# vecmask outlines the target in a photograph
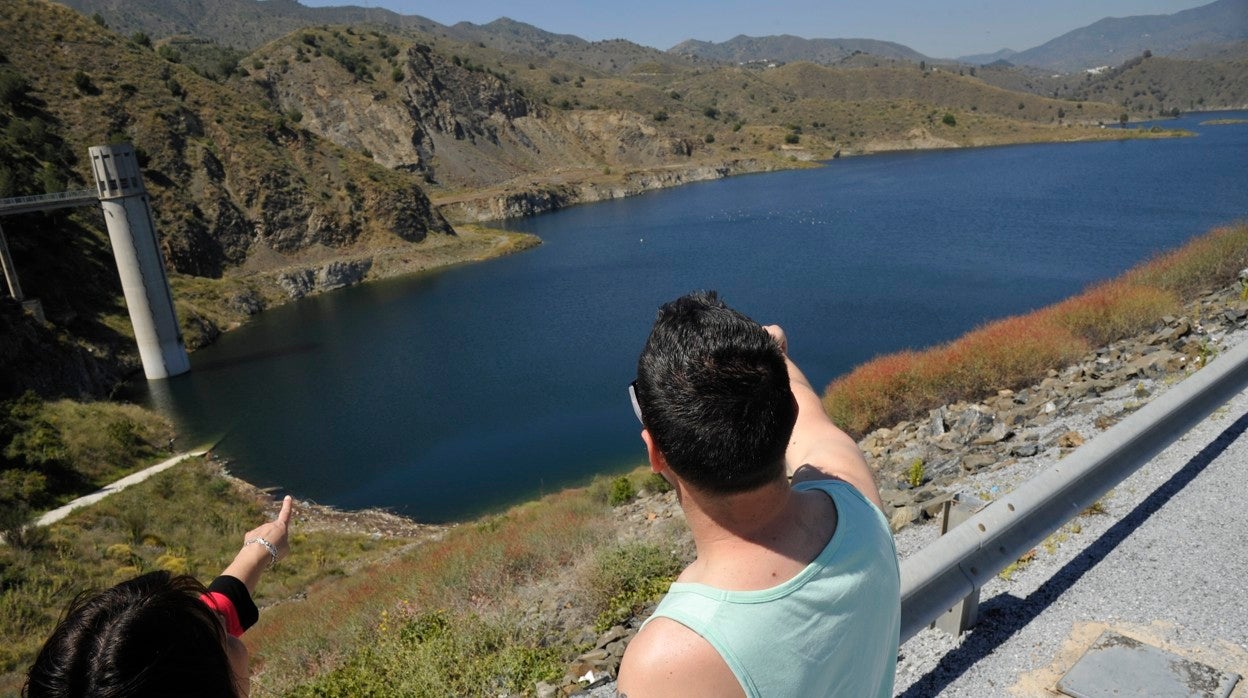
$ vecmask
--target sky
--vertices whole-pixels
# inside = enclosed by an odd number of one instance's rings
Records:
[[[688,38],[721,42],[743,33],[752,36],[791,34],[807,38],[867,38],[898,42],[931,57],[949,58],[1010,48],[1020,52],[1107,16],[1118,17],[1147,14],[1169,14],[1206,4],[1211,0],[830,0],[629,0],[622,3],[597,0],[467,0],[460,3],[428,0],[300,0],[308,6],[352,5],[382,7],[404,14],[417,14],[448,25],[463,21],[482,24],[504,16],[557,33],[572,34],[588,40],[620,38],[665,50]]]

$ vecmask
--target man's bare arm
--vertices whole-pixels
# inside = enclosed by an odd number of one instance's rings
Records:
[[[788,355],[786,333],[778,326],[773,325],[765,327],[784,352],[792,390],[798,406],[797,418],[786,454],[786,467],[794,482],[809,480],[835,478],[849,483],[882,510],[883,505],[873,476],[854,440],[837,427],[825,413],[821,400],[809,381]]]

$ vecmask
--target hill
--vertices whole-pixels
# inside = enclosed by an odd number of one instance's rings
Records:
[[[1135,58],[1116,68],[1095,76],[1090,75],[1061,91],[1062,96],[1072,99],[1105,102],[1121,105],[1132,116],[1161,116],[1176,110],[1185,111],[1245,108],[1248,104],[1248,60],[1228,62],[1196,61],[1151,56]]]
[[[369,24],[403,29],[440,30],[443,25],[419,16],[406,16],[380,8],[351,6],[343,7],[307,7],[294,0],[61,0],[63,4],[87,16],[99,14],[109,27],[126,36],[141,31],[156,39],[182,34],[204,37],[222,45],[244,50],[251,50],[303,27],[328,24]]]
[[[524,214],[727,173],[793,166],[791,160],[827,158],[837,154],[909,147],[941,147],[1077,137],[1103,137],[1103,133],[1053,132],[1063,110],[1085,122],[1115,120],[1118,112],[1107,105],[1077,105],[1013,94],[961,75],[858,54],[838,69],[798,62],[775,69],[641,62],[627,69],[619,63],[598,68],[563,58],[537,58],[433,33],[331,27],[306,29],[269,44],[243,60],[249,74],[230,79],[244,93],[301,116],[300,126],[391,168],[421,173],[426,189],[447,214],[464,221]],[[547,34],[518,23],[502,22],[526,47],[549,41],[556,56],[594,46],[571,37]],[[936,123],[950,112],[958,128]]]
[[[551,33],[529,24],[504,17],[483,25],[460,22],[437,33],[468,43],[475,43],[505,53],[532,59],[555,59],[569,62],[600,71],[614,73],[627,73],[639,65],[652,64],[685,69],[690,61],[653,48],[639,45],[623,39],[612,39],[592,42],[573,35]],[[423,29],[426,35],[433,34],[433,30]]]
[[[303,28],[348,25],[418,33],[430,37],[450,39],[528,58],[566,60],[604,71],[622,71],[644,62],[676,64],[682,60],[664,52],[620,39],[591,42],[572,35],[555,34],[505,17],[483,25],[463,22],[450,26],[416,15],[403,15],[382,8],[349,6],[333,7],[308,7],[290,0],[64,0],[63,4],[89,16],[98,14],[107,25],[126,37],[140,31],[158,40],[182,35],[207,39],[219,45],[248,52]]]
[[[868,39],[807,39],[790,35],[754,37],[740,35],[722,43],[688,40],[669,49],[669,53],[677,55],[733,64],[805,61],[826,64],[834,64],[856,53],[865,53],[880,57],[917,62],[930,59],[906,46],[891,42]]]
[[[1104,65],[1115,66],[1148,50],[1157,55],[1167,55],[1200,45],[1205,54],[1217,46],[1242,42],[1248,38],[1248,0],[1217,0],[1210,4],[1169,15],[1151,15],[1120,18],[1107,18],[1055,38],[1039,46],[1020,52],[1009,58],[1010,62],[1066,72],[1072,72]]]

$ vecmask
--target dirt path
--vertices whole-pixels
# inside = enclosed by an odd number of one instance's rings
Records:
[[[108,496],[145,480],[156,474],[168,469],[189,458],[205,455],[206,451],[200,450],[182,453],[138,472],[134,473],[108,485],[93,493],[76,499],[63,506],[45,513],[37,520],[36,525],[41,526],[48,526],[61,520],[77,509],[96,503]]]

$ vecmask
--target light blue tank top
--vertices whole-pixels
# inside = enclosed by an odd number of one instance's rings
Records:
[[[719,652],[750,698],[845,696],[853,698],[892,695],[900,627],[899,568],[892,534],[881,512],[849,484],[838,481],[800,482],[794,490],[821,490],[833,498],[838,514],[837,529],[819,556],[792,579],[769,589],[753,591],[728,591],[693,583],[674,583],[651,617],[667,617],[697,632]]]

